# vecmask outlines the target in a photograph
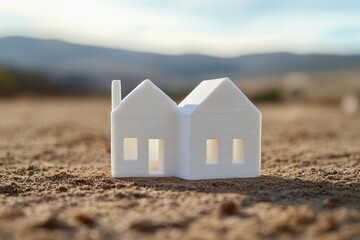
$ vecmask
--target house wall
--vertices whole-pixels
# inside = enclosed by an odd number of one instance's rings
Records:
[[[142,96],[141,98],[129,99],[114,110],[111,115],[112,139],[111,153],[112,163],[112,175],[115,177],[136,177],[159,176],[175,176],[176,152],[176,141],[175,137],[176,127],[176,117],[177,111],[176,104],[145,90],[136,92]],[[149,139],[164,139],[164,174],[149,174],[148,143]],[[138,138],[138,160],[124,160],[123,143],[124,138]],[[146,99],[140,102],[139,99]]]
[[[195,110],[191,117],[191,126],[189,147],[191,152],[189,156],[190,162],[190,175],[188,179],[200,179],[242,177],[255,177],[260,175],[260,155],[261,151],[260,146],[261,136],[261,114],[238,89],[234,89],[232,85],[223,85],[219,91],[215,92]],[[220,145],[219,162],[216,164],[210,164],[206,163],[206,140],[212,138],[219,139]],[[245,159],[244,163],[232,163],[232,139],[245,139]]]
[[[190,176],[190,168],[189,170],[190,164],[190,128],[190,115],[185,112],[181,111],[181,107],[178,113],[177,130],[176,134],[177,136],[177,162],[176,166],[177,170],[176,176],[177,176],[184,179],[188,179]]]

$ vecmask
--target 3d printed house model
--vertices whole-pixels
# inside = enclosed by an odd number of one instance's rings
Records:
[[[121,101],[121,84],[119,80],[113,80],[112,85],[111,140],[111,164],[113,177],[144,177],[175,176],[185,179],[235,178],[256,177],[260,175],[261,136],[261,113],[230,79],[224,78],[203,81],[178,105],[148,79],[144,81]]]

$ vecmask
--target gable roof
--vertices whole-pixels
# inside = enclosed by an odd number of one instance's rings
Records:
[[[196,110],[202,103],[212,95],[212,93],[216,91],[220,86],[224,84],[228,84],[238,91],[238,93],[244,97],[244,99],[258,111],[258,110],[253,104],[240,90],[229,78],[221,78],[217,79],[207,80],[201,82],[179,105],[179,110],[184,113],[190,114]]]
[[[206,80],[202,81],[183,101],[179,104],[179,107],[182,107],[186,105],[199,105],[224,81],[228,80],[231,81],[227,78],[218,78],[220,79]]]
[[[115,109],[115,110],[123,105],[126,105],[126,103],[137,98],[145,98],[142,100],[146,101],[149,99],[146,99],[146,95],[150,94],[152,95],[156,95],[163,99],[163,100],[176,107],[176,103],[167,95],[151,81],[147,79],[143,81],[125,97]]]

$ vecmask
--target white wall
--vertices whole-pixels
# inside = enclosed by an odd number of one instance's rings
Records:
[[[240,177],[255,177],[260,175],[260,164],[261,118],[261,114],[248,100],[245,96],[232,86],[228,84],[224,84],[218,88],[215,92],[196,109],[191,116],[191,132],[189,145],[190,149],[190,177],[187,179],[202,179]],[[220,139],[220,158],[218,164],[206,164],[206,140],[210,138]],[[245,139],[245,163],[232,163],[232,139]]]
[[[190,143],[190,115],[186,114],[186,113],[181,111],[181,108],[179,108],[177,124],[177,166],[177,176],[184,179],[188,179],[190,176]]]
[[[158,94],[158,89],[153,88],[154,86],[144,86],[135,91],[132,95],[127,97],[111,114],[112,136],[112,175],[115,177],[134,177],[159,176],[155,174],[149,174],[148,149],[148,139],[164,139],[164,174],[162,176],[175,176],[176,152],[175,140],[176,124],[176,119],[177,107],[175,103],[163,93]],[[138,160],[123,160],[123,138],[138,138]]]

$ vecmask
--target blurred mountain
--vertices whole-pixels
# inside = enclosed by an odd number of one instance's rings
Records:
[[[53,80],[64,86],[78,88],[90,89],[102,92],[109,91],[110,81],[115,78],[124,81],[125,92],[127,92],[148,77],[167,92],[178,92],[191,90],[200,80],[227,76],[234,80],[251,78],[254,76],[277,75],[295,72],[306,72],[333,71],[360,68],[360,55],[347,56],[314,54],[299,55],[288,53],[279,53],[257,54],[228,58],[214,57],[194,54],[178,55],[166,55],[131,51],[74,44],[56,40],[44,40],[22,37],[5,37],[0,39],[0,65],[19,69],[35,71],[50,75]]]

